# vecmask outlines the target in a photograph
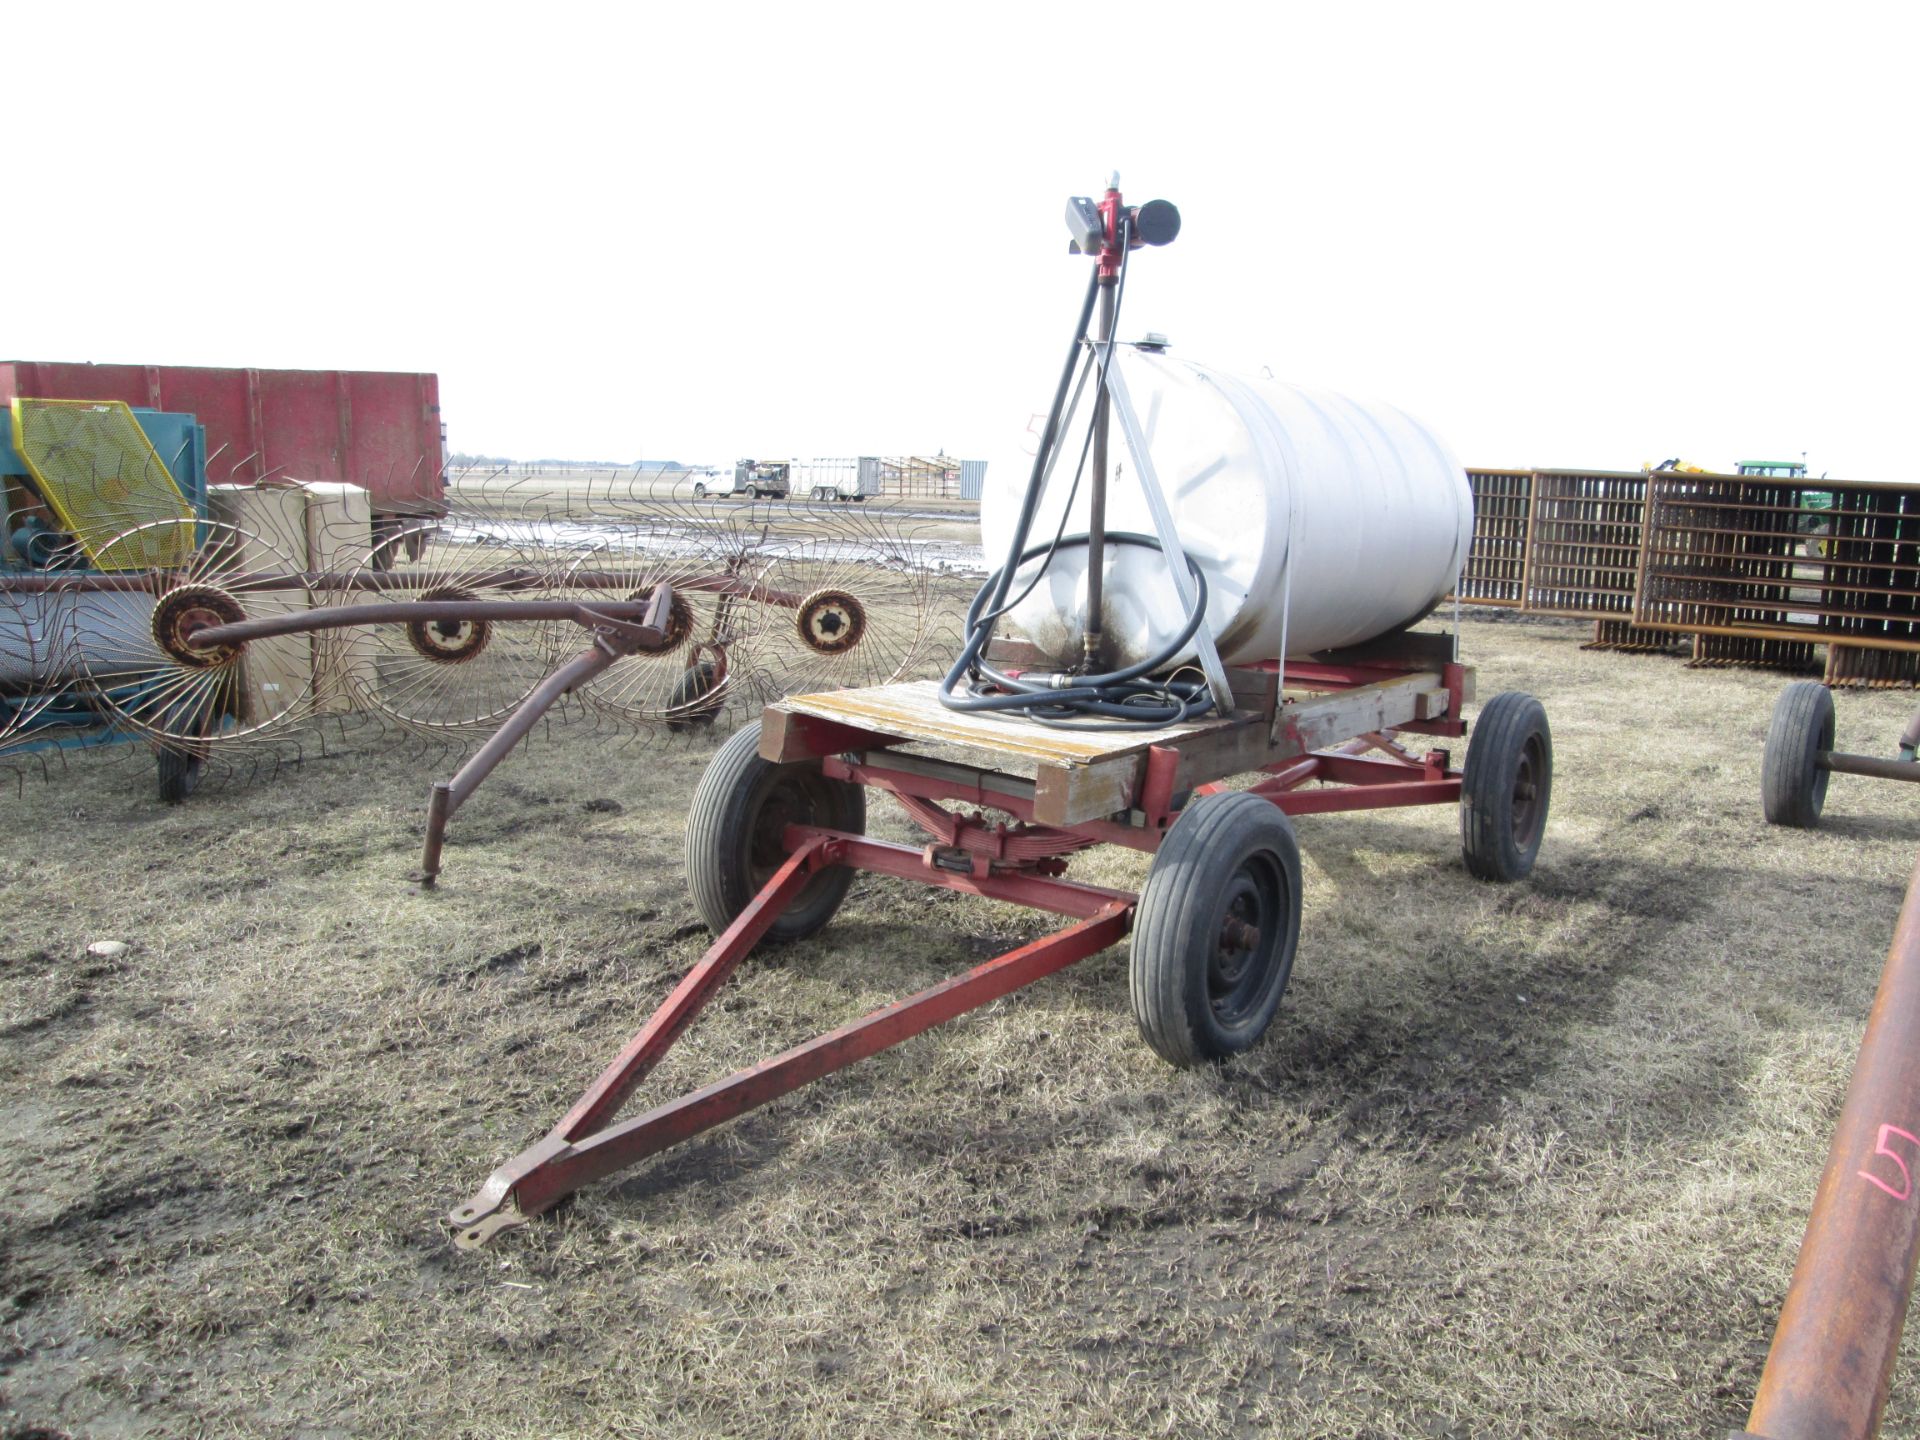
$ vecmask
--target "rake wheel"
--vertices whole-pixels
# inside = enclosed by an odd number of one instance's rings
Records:
[[[473,621],[415,621],[330,631],[327,662],[341,690],[405,728],[427,734],[444,735],[488,729],[509,715],[552,670],[561,644],[578,628],[564,621]],[[557,566],[547,536],[532,522],[451,517],[400,529],[388,527],[331,603],[348,606],[363,602],[540,600],[554,598]]]
[[[886,684],[915,674],[935,655],[931,626],[937,610],[934,581],[913,538],[884,509],[858,512],[812,512],[796,522],[779,515],[763,517],[761,536],[746,557],[741,576],[755,608],[771,612],[771,621],[757,628],[744,657],[766,699],[814,691]]]
[[[663,723],[674,732],[713,721],[733,699],[736,686],[730,654],[765,618],[760,608],[738,599],[729,571],[737,565],[732,532],[701,527],[693,517],[676,518],[668,513],[628,518],[618,529],[598,535],[568,568],[560,592],[588,608],[609,598],[645,600],[659,583],[669,584],[673,594],[664,641],[623,658],[581,687],[588,706],[622,724],[646,728]]]
[[[73,587],[50,594],[90,704],[157,744],[201,748],[255,739],[299,723],[313,708],[314,647],[304,632],[212,648],[194,643],[195,633],[212,625],[306,611],[314,600],[302,568],[283,549],[258,534],[227,523],[168,519],[134,527],[96,549],[98,570],[122,577],[145,571],[145,589],[89,590],[79,574]],[[143,563],[155,554],[184,555],[183,562],[154,571]]]

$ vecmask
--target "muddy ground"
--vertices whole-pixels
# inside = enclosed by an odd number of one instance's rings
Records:
[[[427,785],[447,760],[363,726],[270,780],[216,782],[179,809],[156,805],[146,761],[93,758],[0,792],[0,1208],[0,1435],[902,1436],[1720,1436],[1744,1422],[1920,832],[1908,788],[1838,776],[1820,832],[1769,830],[1758,815],[1759,746],[1782,677],[1580,650],[1579,626],[1467,619],[1482,695],[1530,689],[1549,707],[1559,761],[1548,842],[1531,881],[1503,889],[1466,876],[1450,810],[1303,819],[1307,904],[1294,983],[1267,1043],[1222,1069],[1173,1073],[1140,1043],[1127,1007],[1125,946],[664,1156],[476,1254],[451,1248],[440,1217],[559,1115],[707,943],[684,888],[680,824],[714,739],[641,745],[580,725],[536,739],[454,822],[442,889],[412,889]],[[674,1094],[1041,932],[1037,915],[867,878],[819,938],[753,960],[641,1094]],[[1890,753],[1911,694],[1843,694],[1840,746]],[[1914,1436],[1920,1371],[1908,1346],[1885,1434]],[[1073,873],[1134,887],[1143,857],[1095,851]]]

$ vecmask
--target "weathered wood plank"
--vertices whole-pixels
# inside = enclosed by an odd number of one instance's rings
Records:
[[[1037,823],[1062,826],[1109,817],[1130,808],[1144,762],[1143,755],[1130,755],[1096,764],[1080,765],[1042,765],[1035,774],[1034,817]]]
[[[764,710],[759,750],[762,758],[779,763],[818,758],[823,756],[900,744],[899,738],[769,706]]]
[[[1283,749],[1274,759],[1286,758],[1289,753],[1303,753],[1423,717],[1418,714],[1422,695],[1437,688],[1445,691],[1440,674],[1421,672],[1337,693],[1287,700],[1275,722],[1273,739]]]
[[[920,681],[786,698],[768,710],[802,714],[901,739],[977,748],[1002,755],[1016,755],[1041,763],[1080,765],[1142,752],[1148,747],[1206,731],[1227,723],[1214,719],[1157,730],[1109,732],[1055,729],[1034,722],[1000,715],[950,710],[940,703],[936,682]]]

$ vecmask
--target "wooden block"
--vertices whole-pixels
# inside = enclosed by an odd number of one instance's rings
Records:
[[[1131,807],[1144,757],[1134,755],[1092,765],[1041,765],[1035,774],[1034,819],[1039,824],[1062,826],[1113,816]]]
[[[763,712],[760,752],[762,758],[779,763],[820,758],[824,756],[883,747],[899,743],[898,739],[810,715],[794,713],[774,705]]]
[[[1277,670],[1230,667],[1226,673],[1233,694],[1235,709],[1252,711],[1270,715],[1277,704],[1280,688],[1280,677]]]

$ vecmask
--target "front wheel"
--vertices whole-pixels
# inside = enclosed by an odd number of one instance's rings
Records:
[[[1532,870],[1542,841],[1549,807],[1552,777],[1552,741],[1544,706],[1534,697],[1519,691],[1499,694],[1483,708],[1473,730],[1463,774],[1460,807],[1463,852],[1468,871],[1480,879],[1507,882],[1523,879]]]
[[[1287,985],[1299,938],[1301,881],[1298,844],[1289,818],[1269,801],[1240,791],[1198,798],[1184,810],[1160,846],[1140,896],[1130,951],[1130,999],[1142,1036],[1163,1059],[1182,1069],[1244,1051],[1260,1039],[1272,1022]]]
[[[692,798],[686,829],[686,860],[692,897],[703,920],[714,934],[722,934],[789,856],[782,837],[788,825],[806,825],[861,834],[865,833],[865,789],[826,777],[816,762],[774,763],[759,756],[760,725],[757,721],[736,731],[714,755]],[[765,934],[768,941],[785,942],[805,938],[825,926],[839,908],[852,881],[852,870],[835,864],[817,872]]]
[[[700,499],[706,498],[708,493],[705,483],[695,482],[692,488],[692,492],[695,498]]]
[[[1788,684],[1775,703],[1765,743],[1762,766],[1762,797],[1766,822],[1809,829],[1819,824],[1831,774],[1819,764],[1823,756],[1832,750],[1835,736],[1835,712],[1831,691],[1821,682],[1807,680]]]

